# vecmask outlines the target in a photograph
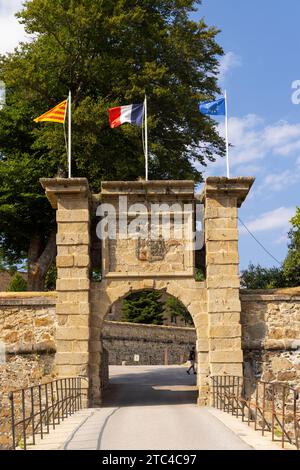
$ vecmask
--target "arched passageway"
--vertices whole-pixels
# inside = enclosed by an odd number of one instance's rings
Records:
[[[180,346],[180,351],[177,355],[177,366],[186,362],[191,345],[196,343],[201,348],[197,348],[198,373],[192,383],[185,381],[190,379],[183,368],[184,381],[178,385],[187,386],[191,383],[191,386],[196,387],[196,399],[201,399],[201,388],[205,377],[208,376],[206,359],[201,349],[204,343],[202,339],[206,338],[207,332],[206,324],[204,320],[207,318],[206,305],[206,290],[203,283],[182,279],[181,282],[165,279],[167,280],[153,281],[133,280],[121,283],[119,280],[105,280],[100,283],[94,283],[92,293],[93,316],[97,316],[99,323],[101,320],[101,332],[105,327],[113,329],[113,325],[107,325],[105,321],[112,309],[113,304],[125,298],[132,293],[147,290],[152,290],[161,292],[169,298],[175,298],[187,309],[193,321],[195,329],[190,342],[187,339],[190,334],[190,328],[188,331],[180,330],[181,334],[185,337],[186,346]],[[155,361],[155,365],[161,365],[171,361],[166,361],[166,348],[163,344],[164,338],[168,330],[169,340],[169,349],[171,344],[176,344],[176,329],[165,326],[161,327],[153,327],[151,332],[143,331],[143,335],[149,339],[154,336],[154,328],[159,341],[161,341],[161,348],[160,359]],[[123,335],[120,333],[121,340],[126,347],[126,341],[133,333],[133,329],[129,326],[122,325],[117,327],[123,331]],[[101,346],[100,351],[100,357],[102,376],[100,381],[102,390],[104,388],[103,377],[106,378],[105,365],[106,356]],[[141,334],[136,330],[134,335],[140,338]],[[155,343],[152,340],[152,347]],[[147,345],[151,345],[151,340]],[[143,329],[144,327],[135,327]],[[145,363],[149,365],[149,361]],[[123,363],[119,361],[118,364]]]
[[[110,307],[105,319],[101,337],[102,345],[102,360],[109,362],[109,385],[106,384],[102,402],[106,406],[127,406],[139,404],[143,406],[166,404],[172,404],[197,403],[197,380],[192,369],[190,376],[186,372],[189,366],[189,355],[192,348],[196,346],[196,333],[192,317],[187,308],[175,297],[169,294],[164,290],[148,290],[131,291],[124,296],[116,300]]]

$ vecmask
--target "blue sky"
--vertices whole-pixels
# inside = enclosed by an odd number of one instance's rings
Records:
[[[230,119],[229,126],[230,141],[234,146],[230,152],[232,176],[256,176],[256,182],[250,196],[240,211],[240,216],[254,234],[279,261],[283,261],[287,252],[287,233],[289,229],[289,220],[300,204],[300,105],[292,104],[292,83],[300,78],[299,24],[300,12],[300,0],[204,0],[195,18],[204,17],[209,25],[215,25],[222,31],[218,39],[226,54],[222,60],[220,85],[228,90]],[[22,0],[0,0],[0,53],[11,51],[24,36],[24,30],[17,23],[13,15],[21,6]],[[250,261],[266,266],[272,266],[276,263],[267,255],[245,231],[241,228],[240,241],[241,269],[247,267]],[[209,165],[206,175],[226,175],[225,161]],[[220,119],[220,133],[225,129]]]
[[[300,105],[292,104],[292,83],[300,78],[299,30],[300,4],[299,0],[253,0],[249,1],[233,0],[204,0],[196,17],[204,17],[209,25],[215,25],[222,31],[218,39],[226,54],[221,63],[221,87],[227,89],[229,100],[229,138],[234,147],[230,152],[232,176],[256,176],[256,182],[250,196],[240,211],[240,216],[254,234],[279,261],[283,261],[287,252],[287,235],[290,219],[300,205]],[[242,228],[240,234],[240,247],[241,269],[245,268],[250,261],[267,266],[276,264]],[[226,175],[225,162],[219,162],[208,167],[208,175]]]

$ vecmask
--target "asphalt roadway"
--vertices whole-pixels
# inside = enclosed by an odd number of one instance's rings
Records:
[[[208,410],[196,407],[197,395],[194,375],[187,375],[186,369],[181,367],[135,366],[115,366],[110,368],[110,386],[106,392],[103,407],[99,409],[84,410],[77,415],[77,422],[73,421],[73,428],[66,439],[58,446],[62,450],[174,450],[248,450],[252,448],[244,442]]]

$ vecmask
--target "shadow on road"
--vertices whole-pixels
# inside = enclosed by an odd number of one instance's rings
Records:
[[[123,369],[118,368],[116,373],[114,369],[113,375],[110,379],[110,385],[104,394],[103,403],[103,407],[119,407],[142,406],[179,405],[192,404],[196,404],[198,394],[196,386],[196,376],[187,376],[185,368],[171,368],[167,367],[158,369],[156,368],[151,369],[142,367],[135,367],[133,368],[127,367]]]

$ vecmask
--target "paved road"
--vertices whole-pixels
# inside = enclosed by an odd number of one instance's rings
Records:
[[[232,432],[220,421],[207,410],[196,407],[197,393],[195,387],[195,377],[187,375],[185,369],[180,367],[150,367],[112,367],[110,372],[111,376],[111,384],[106,393],[104,407],[100,409],[91,410],[84,410],[78,415],[69,419],[73,427],[72,431],[59,447],[66,450],[76,449],[121,450],[169,450],[208,450],[212,449],[227,450],[244,450],[251,449]],[[56,445],[59,445],[59,437],[56,433]],[[48,444],[44,440],[43,449]]]

